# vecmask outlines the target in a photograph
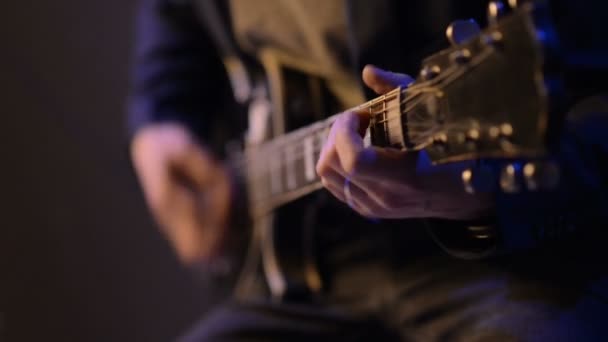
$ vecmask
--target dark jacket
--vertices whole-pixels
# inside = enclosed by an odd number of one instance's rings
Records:
[[[190,1],[143,0],[139,12],[137,41],[133,70],[133,85],[130,100],[130,127],[132,132],[146,123],[170,120],[185,123],[206,143],[220,150],[221,144],[236,133],[233,127],[243,128],[243,117],[234,114],[229,84],[213,34],[202,23]],[[565,126],[560,152],[553,156],[561,164],[562,180],[560,187],[555,191],[532,194],[510,195],[498,194],[495,230],[498,239],[487,245],[471,236],[466,228],[470,223],[432,220],[430,231],[440,245],[456,256],[471,257],[486,255],[488,251],[512,252],[568,242],[589,237],[598,240],[594,222],[606,222],[606,160],[608,143],[602,139],[601,128],[608,128],[606,105],[571,114]],[[358,74],[365,64],[372,63],[394,71],[416,74],[421,60],[447,44],[444,37],[445,28],[453,19],[474,18],[484,24],[486,1],[403,1],[383,0],[391,10],[371,16],[365,11],[367,0],[349,0],[348,7],[350,39],[354,72]],[[569,26],[566,1],[555,1],[555,17],[566,25],[559,26],[559,31],[564,33],[566,47],[573,47],[583,34],[582,46],[593,53],[583,55],[591,58],[573,58],[576,68],[564,70],[574,85],[586,85],[579,93],[587,94],[601,88],[583,80],[583,75],[595,75],[606,70],[596,51],[602,37],[585,35],[583,25]]]

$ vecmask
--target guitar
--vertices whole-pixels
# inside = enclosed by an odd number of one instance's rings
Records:
[[[418,78],[407,88],[397,88],[352,110],[369,112],[371,120],[364,139],[366,144],[410,151],[425,151],[435,165],[466,160],[494,160],[496,166],[491,173],[469,169],[462,173],[463,185],[467,191],[503,191],[509,193],[537,190],[555,185],[557,170],[550,164],[542,161],[560,125],[561,118],[554,114],[557,106],[553,99],[559,98],[559,77],[549,62],[553,57],[555,48],[548,11],[544,3],[510,0],[508,7],[500,2],[492,1],[488,9],[489,26],[461,42],[452,41],[452,46],[425,59]],[[274,225],[273,210],[322,188],[314,166],[336,115],[328,118],[257,144],[253,144],[242,152],[231,156],[232,164],[243,173],[248,195],[249,211],[253,226],[250,246],[240,286],[247,283],[246,278],[261,264],[271,295],[278,299],[287,297],[303,288],[314,294],[323,288],[322,278],[315,265],[310,246],[310,232],[281,231]],[[264,66],[270,75],[270,91],[276,112],[284,111],[287,61],[275,59]],[[274,120],[275,134],[285,129]],[[447,29],[449,40],[454,30],[454,25]],[[516,160],[527,160],[522,165]]]

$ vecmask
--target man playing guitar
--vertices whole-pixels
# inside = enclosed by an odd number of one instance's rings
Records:
[[[608,146],[596,132],[598,124],[605,126],[607,105],[601,103],[567,118],[558,138],[549,144],[547,162],[531,163],[524,147],[540,147],[536,134],[518,135],[523,126],[534,132],[552,131],[553,125],[543,116],[554,90],[535,83],[541,73],[548,81],[554,74],[531,63],[530,77],[497,79],[489,72],[527,66],[498,56],[510,56],[509,37],[530,29],[532,13],[546,7],[522,1],[494,2],[418,1],[277,1],[267,0],[195,1],[143,0],[141,5],[130,112],[133,131],[132,158],[152,213],[184,263],[214,267],[244,236],[253,241],[234,298],[185,337],[183,341],[366,340],[375,337],[385,340],[578,340],[607,338],[602,322],[608,307],[594,289],[605,278],[596,246],[602,233],[594,230],[593,220],[603,220],[606,176],[602,164]],[[244,118],[249,119],[244,158],[246,191],[239,187],[234,164],[221,148],[236,136]],[[482,20],[488,7],[488,30],[482,31],[470,22],[454,22],[447,36],[453,47],[428,59],[418,78],[381,69],[417,71],[422,60],[443,47],[438,38],[450,22],[464,16]],[[236,223],[235,207],[247,196],[254,229]],[[496,125],[485,126],[480,113],[460,108],[493,108],[495,102],[505,106],[495,112]],[[527,109],[522,103],[540,106],[532,123],[517,112]],[[477,122],[462,129],[462,147],[450,145],[464,122]],[[315,187],[316,181],[326,189],[316,192],[301,190]],[[495,173],[496,183],[476,176]],[[235,102],[246,108],[249,115],[238,114]],[[267,169],[270,175],[263,185],[259,180]],[[486,136],[496,140],[496,146],[484,142]],[[385,95],[358,108],[366,99]],[[485,101],[486,92],[499,97]],[[537,22],[546,25],[543,13]],[[485,164],[495,157],[503,161]],[[570,110],[551,105],[551,110]],[[329,114],[345,111],[329,119]]]

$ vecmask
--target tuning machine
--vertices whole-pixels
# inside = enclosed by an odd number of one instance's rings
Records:
[[[478,193],[487,193],[491,192],[495,190],[496,179],[494,170],[488,165],[479,164],[475,166],[464,170],[461,175],[461,179],[463,183],[464,188],[466,192],[471,194]]]
[[[512,148],[512,142],[514,131],[513,126],[508,123],[504,123],[496,126],[490,126],[488,130],[488,134],[491,140],[496,141],[500,146],[503,150],[507,151]]]
[[[492,26],[496,25],[500,19],[508,13],[508,8],[503,1],[496,0],[492,1],[488,4],[487,15],[488,23]]]
[[[523,167],[523,176],[527,189],[531,191],[544,190],[550,190],[554,189],[558,186],[560,177],[560,171],[558,166],[555,162],[549,161],[543,161],[541,162],[528,162]]]
[[[447,27],[446,32],[446,37],[453,46],[461,44],[479,35],[481,31],[480,27],[475,20],[471,19],[467,20],[458,20],[454,21]]]
[[[502,191],[506,193],[513,194],[518,193],[522,191],[521,180],[521,163],[512,163],[505,166],[501,171],[499,181],[500,187]]]
[[[549,161],[531,161],[523,163],[511,163],[502,168],[499,180],[500,187],[504,192],[513,194],[521,192],[525,190],[532,192],[539,191],[548,191],[553,190],[559,185],[560,173],[559,167],[555,162]]]
[[[428,65],[430,66],[425,66],[421,69],[420,73],[420,77],[425,81],[430,81],[437,77],[440,73],[441,72],[441,68],[437,65]]]

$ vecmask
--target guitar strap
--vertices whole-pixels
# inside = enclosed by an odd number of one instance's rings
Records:
[[[234,39],[234,35],[231,28],[227,1],[207,0],[194,0],[194,7],[219,51],[231,84],[235,101],[248,110],[248,129],[245,140],[248,145],[253,145],[261,143],[272,136],[269,130],[272,111],[272,106],[270,102],[264,78],[254,72],[256,69],[253,61],[241,52]],[[279,118],[273,118],[275,122]]]
[[[232,32],[228,23],[229,19],[225,16],[220,8],[223,4],[218,3],[216,0],[194,0],[193,6],[201,19],[211,37],[214,41],[220,53],[232,86],[235,99],[239,104],[245,104],[250,100],[252,87],[251,82],[251,77],[247,68],[233,38]]]

